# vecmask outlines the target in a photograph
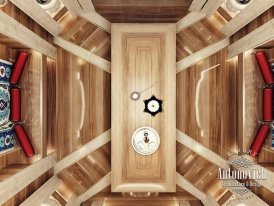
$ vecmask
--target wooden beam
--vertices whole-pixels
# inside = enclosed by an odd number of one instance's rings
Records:
[[[177,185],[188,192],[201,201],[202,201],[203,205],[208,206],[219,206],[219,205],[215,199],[214,201],[214,199],[211,195],[207,194],[206,194],[198,189],[191,183],[187,180],[181,175],[178,172],[176,175],[177,183]]]
[[[91,0],[79,0],[79,2],[78,2],[75,0],[66,0],[62,2],[64,3],[64,4],[68,9],[73,16],[79,16],[85,19],[95,25],[110,33],[111,31],[111,23],[106,19],[96,12],[93,4]]]
[[[217,154],[193,139],[187,135],[178,130],[177,131],[177,141],[184,145],[205,159],[214,164],[227,171],[229,171],[229,166],[228,162]],[[252,200],[248,200],[248,203],[255,202],[259,204],[253,204],[255,205],[268,205],[257,196],[249,190],[245,195],[245,196],[250,198]],[[221,180],[227,184],[225,185],[239,185],[241,184],[236,180],[231,179],[227,180]],[[226,187],[227,189],[237,197],[239,197],[238,193],[234,191],[235,187]],[[245,189],[245,187],[244,186],[240,186],[239,189]],[[208,197],[209,200],[212,197]],[[247,203],[246,199],[244,203]],[[253,205],[251,204],[246,204],[249,205]]]
[[[250,190],[246,191],[246,193],[242,195],[236,192],[239,188],[239,190],[248,189],[240,185],[242,183],[240,183],[236,180],[231,179],[229,180],[221,180],[224,186],[225,185],[233,185],[228,187],[226,186],[225,186],[236,198],[228,203],[230,203],[230,205],[239,205],[243,204],[248,206],[251,205],[266,206],[270,206],[252,192]]]
[[[274,19],[272,19],[255,30],[245,36],[232,44],[228,47],[228,57],[229,59],[238,55],[239,54],[249,50],[257,47],[265,43],[274,39],[274,31],[273,26],[274,28]]]
[[[78,16],[79,14],[88,12],[93,11],[95,10],[94,6],[91,0],[62,0],[63,3],[69,11],[73,16]]]
[[[187,14],[187,15],[178,22],[176,24],[177,29],[177,33],[186,28],[199,21],[204,18],[205,18],[205,15],[204,14],[199,12],[194,11]]]
[[[177,141],[184,145],[202,157],[206,159],[210,162],[214,164],[219,166],[219,167],[227,170],[229,169],[229,165],[227,161],[217,154],[201,144],[187,135],[183,133],[179,130],[177,130]]]
[[[27,28],[2,11],[0,11],[0,33],[13,39],[24,45],[41,53],[53,59],[56,59],[56,53],[57,51],[55,47]]]
[[[179,206],[191,206],[189,202],[190,201],[184,201],[180,202]]]
[[[53,167],[56,161],[56,153],[52,153],[52,154],[43,159],[40,160],[31,165],[19,172],[13,175],[7,179],[2,182],[0,182],[0,205],[1,205],[11,198],[43,174]]]
[[[225,4],[225,0],[208,0],[206,4],[204,6],[201,11],[203,13],[207,16],[211,16],[224,2]]]
[[[101,179],[93,186],[87,191],[81,195],[80,194],[79,199],[82,202],[88,201],[87,200],[95,195],[99,192],[106,188],[106,187],[110,186],[111,182],[111,173],[109,173],[106,175]]]
[[[257,164],[253,164],[255,165],[248,166],[244,168],[240,167],[236,169],[238,170],[241,171],[251,170],[249,171],[254,171],[255,168],[255,171],[260,171],[262,173],[263,170],[266,176],[266,180],[258,179],[254,180],[257,182],[261,185],[268,189],[269,190],[274,193],[274,173],[271,171]],[[233,155],[229,157],[229,160],[232,161],[240,158],[241,157],[237,155]]]
[[[110,73],[111,63],[108,61],[104,59],[81,47],[63,39],[59,37],[55,37],[54,39],[54,43],[59,46],[71,53],[83,59],[92,64],[105,71]]]
[[[189,8],[189,11],[194,11],[199,12],[203,7],[207,1],[208,0],[193,0]]]
[[[21,204],[19,205],[22,206],[39,205],[48,199],[55,191],[60,186],[62,182],[58,177],[54,176],[50,179],[37,190],[30,196]]]
[[[241,11],[224,26],[221,31],[223,33],[227,36],[230,36],[245,26],[250,22],[256,18],[264,12],[270,8],[274,5],[274,1],[272,0],[265,0],[263,1],[251,1],[250,4],[247,5],[245,9]]]
[[[177,63],[177,73],[181,72],[182,70],[186,69],[195,64],[201,60],[206,58],[227,47],[230,43],[230,39],[228,38],[225,39],[207,47],[183,59],[178,62]]]
[[[95,11],[95,8],[93,4],[92,0],[79,0],[79,2],[81,6],[84,13],[92,11]]]
[[[19,0],[9,0],[25,13],[40,25],[50,33],[55,36],[58,36],[62,31],[63,30],[55,20],[43,9],[39,5],[36,1],[37,0],[23,0],[25,1]]]
[[[79,206],[81,203],[86,201],[107,187],[110,186],[111,182],[111,173],[109,173],[106,175],[95,184],[87,191],[81,195],[77,197],[73,196],[72,197],[68,202],[66,205],[69,206]]]
[[[79,149],[73,152],[60,161],[55,165],[54,170],[55,174],[57,174],[61,172],[64,169],[70,166],[83,158],[102,146],[110,141],[110,130],[109,130],[95,138],[83,146]]]
[[[110,33],[111,33],[111,23],[99,14],[97,12],[93,11],[87,13],[83,13],[79,14],[80,16],[93,24],[97,25],[97,26],[106,31]]]

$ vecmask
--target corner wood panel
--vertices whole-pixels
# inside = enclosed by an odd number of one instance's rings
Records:
[[[148,24],[112,24],[112,92],[111,97],[112,101],[111,105],[112,115],[112,130],[111,134],[112,140],[112,192],[175,192],[176,187],[175,174],[176,170],[175,166],[176,160],[176,95],[176,30],[174,24],[160,24],[156,25]],[[158,133],[161,141],[159,149],[151,155],[143,156],[135,152],[131,145],[131,138],[135,130],[143,126],[153,127]],[[163,101],[163,112],[153,117],[149,114],[144,112],[144,104],[143,100],[148,99],[153,95]],[[142,91],[148,88],[149,89],[142,93],[139,101],[134,101],[130,99],[130,94],[134,91]]]

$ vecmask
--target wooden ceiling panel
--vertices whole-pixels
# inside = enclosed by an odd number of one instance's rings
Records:
[[[62,171],[58,176],[59,178],[63,180],[64,184],[72,191],[76,194],[79,195],[83,193],[93,186],[94,184],[108,173],[111,171],[110,164],[110,142],[94,152],[87,156],[68,168]]]
[[[60,19],[59,23],[65,25],[65,29],[64,30],[60,36],[64,39],[84,48],[101,57],[109,61],[110,61],[111,57],[110,50],[111,52],[111,41],[110,34],[102,29],[98,27],[84,19],[80,17],[73,18],[67,13]]]
[[[140,1],[132,0],[93,0],[93,3],[97,12],[107,19],[113,23],[170,23],[174,23],[178,21],[182,18],[188,13],[188,9],[192,1],[193,0],[160,0],[156,1],[152,0],[138,0]]]
[[[177,34],[177,45],[176,49],[177,53],[176,55],[177,61],[179,61],[184,58],[206,47],[219,41],[225,37],[219,30],[226,22],[221,16],[218,12],[214,13],[211,17],[203,19],[200,21],[184,29],[178,33]]]

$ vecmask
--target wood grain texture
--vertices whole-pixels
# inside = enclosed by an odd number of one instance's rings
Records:
[[[9,37],[9,38],[13,39],[21,44],[25,45],[29,48],[33,49],[42,53],[48,56],[53,59],[56,59],[56,48],[51,44],[47,41],[42,38],[38,35],[25,27],[24,24],[21,24],[11,17],[4,12],[0,10],[0,20],[1,18],[0,25],[0,30],[1,34],[2,34]],[[20,34],[19,36],[17,33],[18,31]]]
[[[52,34],[52,35],[57,36],[62,32],[62,29],[52,17],[38,4],[33,0],[27,0],[23,2],[19,0],[10,0],[10,2],[11,2],[19,8],[37,23],[41,26],[47,31]]]
[[[110,38],[110,34],[102,29],[89,22],[83,18],[79,17],[71,17],[68,12],[63,15],[63,16],[58,22],[59,24],[63,24],[65,28],[63,32],[62,32],[60,36],[64,39],[84,48],[85,49],[109,61],[110,61],[111,57],[110,52],[110,42],[111,44]]]
[[[183,145],[177,142],[177,149],[176,147],[177,155],[177,172],[181,175],[187,180],[195,187],[204,193],[209,194],[216,200],[220,199],[227,191],[227,189],[223,188],[220,181],[216,178],[218,175],[218,167],[192,151]],[[225,199],[228,200],[231,194]]]
[[[216,12],[210,17],[205,18],[198,22],[197,22],[186,28],[177,33],[176,46],[176,57],[177,61],[179,61],[184,58],[210,45],[219,41],[225,37],[219,30],[226,22],[223,17],[218,13],[220,12]]]
[[[17,7],[12,2],[8,1],[8,4],[3,7],[0,8],[0,10],[4,12],[13,18],[20,23],[24,25],[24,26],[32,31],[42,38],[50,43],[54,42],[53,41],[53,36],[47,31],[43,28],[37,23],[33,20],[26,14]]]
[[[189,202],[191,206],[201,206],[202,204],[200,201],[184,190],[177,186],[176,189],[176,193],[149,193],[151,194],[139,192],[141,193],[111,193],[111,187],[109,187],[105,189],[88,200],[81,204],[84,206],[89,206],[93,203],[97,201],[100,202],[100,201],[104,201],[104,203],[110,205],[110,206],[115,205],[121,204],[121,205],[125,204],[130,205],[130,203],[141,205],[139,204],[156,204],[156,202],[160,205],[165,203],[169,203],[170,202],[178,205],[178,203],[187,201]]]
[[[50,178],[52,177],[52,171],[49,171],[40,176],[34,181],[18,193],[2,205],[3,206],[18,206],[32,194],[41,186]]]
[[[1,188],[5,188],[4,190],[0,190],[0,198],[1,196],[0,203],[2,204],[6,202],[9,198],[11,198],[26,187],[33,181],[35,181],[38,177],[42,175],[51,169],[56,161],[56,155],[57,154],[53,153],[52,154],[29,166],[24,169],[13,175],[1,182],[0,183]]]
[[[150,0],[141,0],[137,1],[131,0],[93,0],[94,8],[95,6],[96,11],[111,22],[114,23],[175,23],[185,16],[188,12],[188,9],[192,1],[193,0],[171,0],[167,1],[163,0],[156,1]]]
[[[79,161],[73,165],[59,173],[58,177],[63,181],[67,188],[75,194],[78,195],[82,195],[95,184],[99,180],[103,177],[110,172],[110,143],[105,145]]]
[[[181,131],[190,136],[222,157],[227,158],[227,151],[237,147],[236,142],[236,89],[237,81],[236,77],[237,65],[237,60],[226,61],[227,55],[227,51],[223,50],[199,62],[195,65],[177,74],[177,128]]]
[[[253,31],[267,22],[274,18],[274,7],[272,7],[266,11],[259,16],[248,24],[242,28],[233,35],[231,37],[231,41],[232,43],[240,39]]]
[[[57,140],[56,131],[56,126],[53,126],[57,124],[56,113],[56,65],[56,61],[54,61],[49,58],[47,58],[47,70],[46,68],[47,76],[47,95],[46,93],[47,99],[47,129],[46,127],[47,135],[47,147],[46,145],[47,150],[47,154],[48,154],[56,150],[56,138]]]
[[[266,11],[273,6],[274,6],[274,2],[271,0],[265,0],[263,3],[254,1],[255,2],[250,2],[250,3],[245,9],[241,11],[231,20],[223,27],[221,31],[227,36],[230,36],[242,28],[250,22],[258,17],[258,16]]]
[[[174,192],[175,188],[175,131],[175,113],[176,109],[175,100],[175,46],[176,24],[168,24],[154,25],[150,24],[144,25],[112,24],[112,112],[112,127],[111,134],[113,147],[112,148],[112,191],[119,192],[133,191],[146,192],[163,192],[165,191]],[[153,127],[159,134],[161,141],[159,149],[153,154],[145,157],[136,153],[131,146],[131,136],[136,129],[145,126]],[[144,99],[148,99],[153,95],[164,101],[163,112],[152,118],[148,113],[144,113]],[[141,91],[149,87],[156,82],[155,86],[143,93],[141,99],[135,102],[130,99],[131,92],[136,91]],[[138,166],[139,161],[143,162],[146,166]],[[122,136],[124,141],[120,140]]]
[[[56,84],[56,112],[57,124],[52,126],[57,128],[56,133],[57,138],[56,143],[57,156],[59,160],[88,142],[110,128],[110,75],[83,60],[60,48],[58,48],[58,52]]]

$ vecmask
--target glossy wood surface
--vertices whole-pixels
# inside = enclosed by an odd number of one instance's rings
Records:
[[[225,38],[225,36],[219,31],[226,22],[224,18],[218,13],[220,12],[216,12],[211,16],[206,18],[182,30],[178,33],[177,32],[176,45],[176,55],[177,61],[179,61],[184,58],[204,48]]]
[[[110,56],[110,34],[102,29],[98,27],[84,19],[80,17],[72,17],[70,13],[66,12],[58,22],[59,24],[64,25],[65,25],[65,28],[61,35],[60,35],[62,38],[71,42],[107,60],[110,61],[111,57]]]
[[[94,8],[95,6],[96,11],[111,22],[114,23],[175,23],[185,16],[188,12],[188,9],[192,1],[193,0],[182,0],[184,1],[176,0],[171,0],[167,1],[163,0],[153,1],[141,0],[137,1],[133,0],[93,0]]]
[[[232,43],[240,39],[246,35],[250,33],[256,29],[261,26],[265,23],[274,18],[274,7],[272,7],[259,16],[248,24],[233,35],[232,34],[231,41]]]
[[[193,66],[177,74],[177,128],[226,159],[229,150],[237,147],[236,142],[236,131],[237,125],[235,121],[236,117],[236,94],[237,78],[236,74],[237,68],[237,62],[233,61],[226,61],[227,52],[224,50],[199,62]]]
[[[101,70],[66,51],[58,47],[58,53],[56,81],[56,115],[57,123],[51,126],[56,127],[56,134],[57,138],[56,142],[57,152],[57,158],[61,159],[71,152],[81,147],[81,146],[110,128],[110,74]]]
[[[127,201],[136,201],[140,204],[141,203],[145,204],[144,202],[145,200],[147,204],[150,200],[152,202],[156,202],[156,201],[160,204],[167,202],[171,202],[175,201],[177,203],[187,201],[191,204],[189,205],[197,206],[195,205],[200,206],[203,204],[202,203],[190,194],[184,190],[177,186],[176,189],[176,193],[123,193],[111,193],[111,188],[110,186],[105,189],[88,200],[85,202],[81,204],[86,205],[94,203],[92,202],[101,201],[106,201],[110,206],[113,204],[124,204],[129,202]]]
[[[12,198],[2,205],[3,206],[18,206],[27,198],[33,193],[42,185],[52,176],[52,172],[50,171],[42,175],[29,185],[21,191],[18,193]]]
[[[175,112],[176,108],[175,101],[175,36],[176,32],[175,24],[166,24],[156,25],[148,24],[141,27],[137,24],[136,25],[122,24],[112,24],[112,106],[112,128],[111,132],[112,144],[112,191],[119,192],[131,192],[132,190],[142,192],[148,191],[171,192],[175,191],[175,157]],[[154,154],[146,156],[141,155],[135,152],[131,145],[131,137],[135,130],[143,126],[151,127],[157,131],[161,139],[160,147]],[[152,94],[164,101],[163,112],[153,117],[149,114],[143,112],[145,103],[141,100],[149,99]],[[139,101],[134,101],[129,98],[133,91],[142,91],[146,90],[142,95]]]
[[[8,1],[7,5],[3,7],[0,8],[0,10],[1,10],[29,29],[47,41],[51,43],[53,39],[52,40],[52,35],[50,35],[48,31],[47,31],[43,28],[17,7],[9,1]]]

